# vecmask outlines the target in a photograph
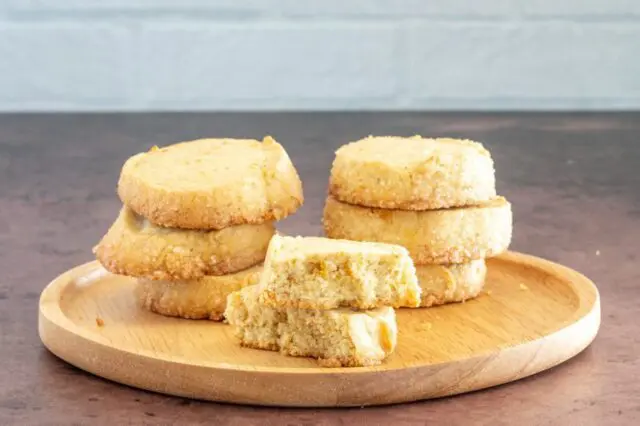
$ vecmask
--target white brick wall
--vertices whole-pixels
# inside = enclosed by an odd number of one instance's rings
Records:
[[[249,26],[235,24],[211,25],[199,22],[192,23],[144,25],[134,42],[137,71],[135,80],[143,82],[134,93],[141,106],[148,105],[157,109],[169,104],[181,108],[213,106],[222,109],[254,105],[266,108],[270,106],[285,107],[302,102],[319,101],[336,106],[355,99],[364,104],[392,100],[397,91],[397,77],[394,66],[398,32],[384,24],[322,24],[262,23]]]
[[[0,0],[0,111],[83,110],[213,110],[334,109],[607,109],[640,108],[640,0],[432,0],[260,0]]]
[[[412,105],[430,106],[440,99],[442,103],[453,108],[482,108],[486,102],[492,107],[504,108],[539,107],[543,108],[564,107],[615,107],[640,106],[640,28],[635,25],[602,23],[585,25],[562,22],[495,24],[417,24],[408,30],[408,50],[416,53],[410,58],[408,78]],[[454,49],[447,48],[451,39],[457,41]]]

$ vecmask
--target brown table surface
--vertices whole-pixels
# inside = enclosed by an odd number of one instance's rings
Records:
[[[640,114],[534,114],[326,113],[279,114],[0,115],[0,376],[0,425],[108,424],[321,425],[382,424],[569,425],[640,424],[640,269],[637,265],[640,248]],[[91,376],[57,359],[42,346],[37,333],[37,308],[40,291],[56,274],[92,258],[91,248],[114,219],[120,206],[114,190],[121,163],[129,156],[152,146],[205,136],[256,137],[271,133],[287,148],[304,181],[306,203],[298,213],[281,224],[287,233],[320,234],[321,214],[333,152],[340,144],[369,134],[446,135],[482,140],[495,157],[499,192],[514,204],[514,237],[512,249],[537,255],[574,267],[594,280],[602,293],[602,327],[594,343],[577,357],[551,370],[517,382],[461,396],[393,406],[358,409],[285,409],[239,406],[185,400],[133,389]]]

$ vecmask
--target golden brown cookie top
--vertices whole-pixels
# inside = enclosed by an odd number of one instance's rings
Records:
[[[118,193],[123,203],[156,225],[192,229],[219,229],[227,226],[249,223],[255,224],[283,218],[295,211],[303,202],[302,186],[296,170],[283,147],[269,136],[262,141],[247,139],[202,139],[179,143],[135,155],[126,161],[122,169],[118,185]]]
[[[490,153],[478,142],[449,138],[435,138],[384,136],[372,136],[347,144],[338,149],[332,166],[329,188],[331,194],[341,201],[359,205],[389,209],[424,210],[466,206],[489,200],[496,196],[494,166]]]
[[[471,155],[477,155],[490,156],[489,152],[485,149],[481,143],[469,140],[448,138],[423,138],[419,136],[408,137],[388,136],[370,136],[361,140],[349,143],[341,147],[336,151],[336,155],[345,157],[362,162],[377,162],[396,167],[404,165],[411,165],[435,159],[441,156],[445,157]]]
[[[196,191],[226,186],[239,181],[263,180],[266,175],[276,173],[282,162],[286,162],[288,158],[282,147],[271,138],[265,138],[264,142],[248,139],[203,139],[180,143],[162,148],[153,149],[148,152],[139,154],[131,158],[124,166],[127,173],[133,173],[145,180],[148,185],[173,191],[191,190]]]

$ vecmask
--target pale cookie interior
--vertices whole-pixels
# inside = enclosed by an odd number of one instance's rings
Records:
[[[369,243],[314,237],[288,237],[274,236],[271,240],[265,261],[265,271],[260,282],[262,303],[275,307],[294,307],[316,309],[330,309],[343,306],[366,309],[383,306],[406,307],[417,307],[420,302],[420,290],[415,273],[415,268],[407,250],[403,247],[387,244]]]
[[[264,306],[259,301],[259,286],[251,286],[230,295],[225,316],[243,345],[255,348],[277,350],[286,355],[319,358],[325,366],[362,366],[378,364],[394,351],[397,341],[397,325],[393,308],[385,307],[370,311],[358,312],[349,309],[321,310],[311,310],[291,308],[281,309]]]

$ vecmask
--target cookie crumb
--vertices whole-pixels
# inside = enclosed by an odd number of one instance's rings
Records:
[[[528,290],[528,288],[524,283],[520,283],[519,286],[520,289],[523,290]]]
[[[426,322],[419,325],[419,330],[422,331],[428,331],[432,329],[432,323],[430,322]]]
[[[104,324],[104,320],[102,318],[98,317],[96,317],[96,323],[98,327],[102,327],[106,324]]]
[[[486,295],[490,296],[491,294],[492,296],[492,290],[487,290],[486,293]]]
[[[322,367],[329,368],[338,368],[342,366],[339,360],[330,358],[320,358],[317,360],[318,364]]]

